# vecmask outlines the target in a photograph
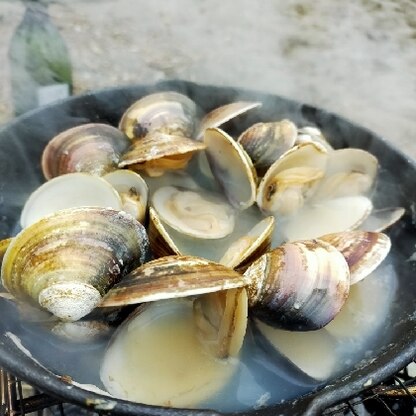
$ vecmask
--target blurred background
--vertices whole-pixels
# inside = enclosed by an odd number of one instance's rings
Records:
[[[53,61],[57,48],[63,53],[64,68],[59,69],[70,85],[67,91],[61,89],[53,92],[57,98],[70,92],[76,94],[111,86],[154,82],[175,78],[210,84],[244,87],[278,94],[325,108],[342,115],[369,128],[392,141],[411,157],[416,158],[416,0],[295,0],[256,2],[245,0],[179,0],[163,1],[125,0],[92,0],[50,1],[43,5],[38,2],[0,1],[0,125],[12,119],[16,113],[12,97],[29,90],[18,70],[22,63],[34,62],[27,50],[28,39],[36,32],[36,25],[47,27],[48,39],[43,41],[46,55]],[[27,15],[33,4],[44,9],[32,11],[32,17]],[[43,17],[36,24],[34,14],[41,13]],[[21,25],[26,11],[26,24]]]

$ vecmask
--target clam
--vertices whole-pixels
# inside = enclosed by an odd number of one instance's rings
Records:
[[[166,91],[152,94],[145,96],[131,105],[125,112],[122,117],[119,124],[119,129],[125,133],[131,140],[144,138],[149,132],[158,132],[170,135],[177,135],[187,137],[192,137],[195,126],[197,111],[196,105],[191,99],[184,95],[173,91]]]
[[[165,171],[172,170],[177,170],[185,168],[194,153],[205,148],[204,144],[179,135],[166,134],[158,131],[152,131],[143,138],[134,142],[126,153],[122,155],[119,165],[120,168],[128,167],[130,169],[138,171],[144,171],[150,176],[161,176]]]
[[[327,152],[321,145],[312,142],[298,145],[294,147],[284,154],[268,169],[259,185],[257,193],[257,204],[263,212],[271,214],[289,215],[293,214],[303,206],[305,201],[313,194],[317,184],[324,176],[328,157]]]
[[[192,301],[182,299],[178,299],[142,305],[122,324],[114,335],[104,356],[100,372],[101,380],[110,394],[116,397],[146,404],[171,407],[190,408],[206,403],[229,384],[239,367],[236,359],[219,359],[205,349],[195,330],[195,321]]]
[[[230,357],[238,357],[243,343],[247,327],[248,309],[248,300],[245,288],[238,288],[201,295],[193,302],[194,318],[197,336],[201,344],[209,354],[218,359],[227,359]]]
[[[114,283],[130,270],[146,261],[149,256],[148,240],[144,227],[129,215],[121,211],[91,207],[83,207],[59,211],[36,222],[19,233],[10,244],[4,256],[1,272],[1,276],[4,287],[17,298],[42,307],[63,320],[74,321],[86,315],[100,303],[102,297]]]
[[[147,209],[148,195],[148,188],[146,183],[142,177],[138,173],[128,170],[119,170],[121,169],[110,172],[102,177],[102,178],[112,185],[114,189],[118,192],[121,199],[122,210],[130,214],[140,222],[144,222]]]
[[[220,195],[200,190],[199,191],[170,186],[160,187],[153,195],[152,203],[155,210],[163,221],[176,230],[182,233],[196,238],[207,239],[216,239],[224,237],[228,235],[233,231],[235,224],[235,214],[233,209]]]
[[[110,207],[118,210],[122,210],[122,204],[119,195],[113,187],[106,181],[98,177],[83,173],[72,173],[56,177],[43,184],[30,195],[25,204],[22,211],[20,221],[22,228],[27,227],[47,215],[60,210],[73,207],[90,206],[101,207],[105,208]]]
[[[203,140],[204,135],[206,128],[214,128],[219,127],[234,118],[252,109],[259,108],[262,104],[259,102],[254,102],[239,101],[231,103],[216,108],[204,116],[200,123],[199,130],[196,137],[197,140]]]
[[[168,299],[185,297],[242,287],[247,283],[247,279],[242,275],[231,269],[222,265],[202,258],[191,256],[167,256],[146,263],[132,271],[110,290],[100,304],[101,307],[118,306]]]
[[[116,169],[120,156],[129,147],[129,140],[121,131],[116,128],[109,125],[96,123],[92,123],[71,128],[57,135],[48,143],[43,152],[42,157],[42,168],[45,178],[49,179],[66,173],[81,172],[93,174],[100,176],[107,172]]]
[[[153,207],[149,207],[149,222],[148,233],[150,244],[151,249],[153,254],[155,258],[172,255],[179,255],[183,254],[172,239],[161,219]]]
[[[289,120],[285,119],[278,122],[260,123],[255,124],[242,133],[237,140],[239,144],[243,147],[250,157],[256,169],[267,169],[282,155],[294,145],[297,134],[297,127]]]
[[[318,188],[313,196],[313,200],[333,199],[339,197],[357,195],[365,195],[371,190],[374,184],[378,168],[378,162],[377,158],[365,150],[352,148],[347,148],[332,151],[328,155],[328,161],[325,176],[320,183]]]
[[[271,361],[271,365],[279,365],[279,370],[286,369],[286,376],[298,383],[310,385],[315,385],[320,381],[325,380],[334,375],[338,365],[338,361],[341,358],[337,352],[337,340],[324,328],[315,331],[305,332],[290,331],[276,328],[263,322],[258,319],[253,319],[253,325],[257,343],[267,354]]]
[[[298,144],[313,142],[318,143],[324,147],[329,152],[334,149],[322,133],[320,129],[316,127],[312,126],[306,126],[298,129],[297,135],[295,143]]]
[[[219,261],[219,263],[223,264],[231,268],[237,268],[240,272],[245,270],[253,261],[270,249],[272,235],[275,225],[275,220],[273,216],[269,216],[257,223],[254,227],[241,237],[234,241],[228,248]]]
[[[263,255],[250,266],[244,274],[250,282],[247,288],[252,314],[268,324],[285,329],[304,331],[321,328],[331,321],[340,310],[348,296],[350,281],[350,277],[348,265],[342,254],[328,243],[317,240],[292,242],[285,244]]]
[[[405,208],[401,207],[388,207],[390,208],[374,209],[370,214],[360,226],[362,230],[377,232],[383,231],[398,222],[405,213]]]
[[[373,206],[371,201],[368,197],[357,195],[359,196],[349,196],[326,200],[308,204],[298,211],[296,215],[281,222],[281,229],[287,240],[292,241],[317,238],[325,234],[347,231],[359,228],[372,211]]]
[[[391,246],[390,238],[385,234],[373,232],[358,231],[353,231],[338,233],[333,233],[319,237],[319,239],[330,244],[343,254],[348,264],[351,276],[350,284],[353,285],[366,277],[376,269],[383,261],[389,253]]]
[[[12,238],[10,238],[6,239],[0,240],[0,266],[1,266],[3,259],[4,256],[6,251],[12,240]]]
[[[207,158],[213,175],[219,184],[228,200],[232,206],[238,209],[243,210],[249,207],[254,203],[256,195],[257,177],[255,170],[250,158],[241,146],[231,138],[228,134],[221,130],[216,128],[209,128],[205,130],[204,138],[204,142],[207,146],[206,151]]]

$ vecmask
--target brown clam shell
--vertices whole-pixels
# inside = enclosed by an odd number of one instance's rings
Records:
[[[54,137],[47,145],[44,150],[42,156],[42,169],[46,180],[63,174],[79,172],[94,174],[100,176],[117,168],[120,156],[128,147],[130,143],[127,137],[118,129],[109,125],[96,123],[92,123],[74,127],[63,132]]]

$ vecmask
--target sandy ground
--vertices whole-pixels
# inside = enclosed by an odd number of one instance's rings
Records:
[[[352,0],[348,1],[322,0],[253,1],[209,0],[202,1],[186,0],[157,1],[131,0],[75,0],[65,2],[61,0],[50,4],[50,15],[66,40],[72,58],[76,93],[108,86],[136,83],[152,83],[162,79],[179,78],[204,83],[239,86],[276,93],[323,107],[343,115],[370,128],[393,141],[412,157],[416,158],[416,3],[412,0]],[[0,0],[0,124],[12,118],[7,51],[10,38],[23,13],[23,6],[15,0]]]

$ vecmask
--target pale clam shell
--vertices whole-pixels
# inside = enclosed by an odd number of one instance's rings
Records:
[[[149,132],[159,132],[171,135],[179,135],[187,137],[192,137],[195,127],[197,110],[196,105],[189,97],[174,91],[166,91],[147,95],[132,104],[124,113],[119,124],[119,129],[125,133],[131,140],[144,138]]]
[[[184,168],[194,153],[205,148],[204,144],[179,135],[170,135],[156,131],[148,134],[143,138],[134,142],[125,154],[122,155],[119,165],[120,168],[128,167],[133,170],[143,170],[151,176],[160,176],[167,170],[175,170]]]
[[[253,319],[257,338],[257,343],[266,350],[272,362],[275,354],[279,354],[283,357],[276,357],[279,364],[283,358],[289,363],[288,367],[294,367],[292,372],[300,379],[307,382],[309,377],[315,382],[327,379],[334,374],[338,366],[338,361],[340,358],[336,351],[337,341],[324,327],[316,331],[304,332],[289,331],[273,327],[257,319]]]
[[[401,207],[387,207],[389,208],[374,209],[371,213],[366,219],[360,226],[361,230],[376,232],[380,232],[385,230],[399,221],[406,212],[405,208]]]
[[[248,316],[248,300],[246,290],[243,288],[234,289],[206,294],[198,297],[194,302],[194,318],[196,329],[198,339],[205,350],[215,358],[224,359],[231,357],[238,357],[243,344],[247,326]]]
[[[345,196],[362,195],[366,194],[373,188],[378,169],[378,162],[377,158],[365,150],[353,148],[335,150],[329,153],[327,167],[325,175],[313,196],[314,200],[332,199]]]
[[[59,211],[38,221],[25,229],[15,237],[9,246],[4,257],[1,272],[1,276],[4,287],[13,295],[20,299],[40,305],[64,320],[77,320],[89,313],[100,301],[105,292],[129,270],[147,260],[149,256],[149,245],[144,227],[129,215],[123,212],[109,209],[90,207],[83,207]]]
[[[280,157],[266,172],[259,185],[257,192],[257,204],[262,211],[269,214],[273,213],[283,215],[288,215],[293,214],[304,205],[304,202],[312,195],[317,183],[321,180],[325,173],[328,155],[326,150],[320,145],[312,142],[298,145],[292,148]]]
[[[340,310],[348,296],[350,284],[350,277],[348,265],[343,255],[330,244],[317,240],[310,240],[285,244],[263,255],[250,266],[244,274],[250,282],[247,288],[252,314],[270,325],[286,329],[303,331],[321,328],[331,321]]]
[[[341,232],[356,229],[360,226],[371,213],[373,206],[371,200],[364,196],[348,196],[330,200],[326,200],[306,205],[293,216],[281,223],[282,232],[285,236],[287,240],[292,241],[307,239],[318,238],[323,235],[336,232]]]
[[[316,127],[312,126],[304,126],[306,127],[299,128],[295,144],[299,144],[311,142],[319,143],[321,145],[330,153],[334,149],[322,133],[320,129]]]
[[[380,265],[389,253],[391,246],[390,238],[385,234],[373,232],[367,232],[359,230],[345,232],[328,234],[318,238],[330,244],[340,251],[347,261],[350,270],[351,278],[350,283],[352,285],[367,277],[371,273]]]
[[[112,185],[119,194],[122,202],[122,210],[130,214],[140,222],[143,223],[145,219],[147,208],[149,190],[145,181],[139,174],[130,170],[123,170],[117,169],[103,176],[102,178]]]
[[[93,174],[100,176],[112,170],[116,169],[120,156],[128,147],[130,143],[127,137],[118,129],[109,125],[96,123],[91,123],[68,129],[54,137],[47,145],[44,150],[42,156],[42,169],[46,179],[50,179],[54,177],[68,173],[81,172]]]
[[[150,246],[154,257],[157,258],[165,256],[174,255],[179,255],[183,254],[176,245],[167,231],[155,209],[151,207],[149,209],[149,222],[148,233],[150,242]]]
[[[75,207],[88,206],[101,207],[105,208],[109,207],[118,210],[122,210],[122,204],[118,193],[108,182],[101,178],[84,173],[71,173],[51,179],[39,187],[30,195],[25,204],[22,211],[20,221],[22,228],[25,228],[36,222],[43,217],[59,210]]]
[[[270,248],[272,236],[276,222],[274,216],[269,216],[259,222],[250,230],[246,234],[235,241],[230,245],[220,260],[218,262],[231,268],[235,268],[242,272],[255,260],[263,254]]]
[[[102,307],[127,305],[166,299],[185,297],[245,286],[247,279],[233,270],[222,265],[202,258],[190,256],[166,256],[144,264],[133,271],[109,291],[101,303]]]
[[[202,120],[200,124],[198,133],[196,137],[197,140],[203,140],[204,134],[206,129],[219,127],[225,123],[238,116],[241,115],[250,110],[260,107],[262,104],[258,102],[237,101],[237,102],[230,103],[219,107],[206,114]]]
[[[268,169],[274,162],[294,145],[297,134],[297,129],[294,123],[289,120],[285,119],[277,122],[261,123],[257,123],[250,127],[240,135],[237,141],[243,147],[250,157],[256,169]]]
[[[101,380],[108,391],[116,397],[151,405],[186,408],[195,407],[206,402],[227,386],[239,368],[237,359],[220,360],[207,353],[195,335],[195,329],[192,302],[183,299],[157,302],[140,306],[119,328],[114,335],[104,356],[100,372]],[[143,373],[144,377],[137,377]]]
[[[166,186],[160,188],[154,192],[152,199],[152,205],[162,220],[170,226],[179,232],[196,238],[207,239],[216,239],[224,237],[228,235],[233,231],[235,224],[235,214],[233,208],[225,201],[221,195],[201,190],[191,190],[183,189],[171,186]]]
[[[231,205],[237,209],[243,210],[249,207],[254,203],[256,195],[257,175],[250,158],[242,147],[230,136],[222,130],[215,128],[209,128],[205,130],[204,139],[206,146],[206,155],[213,175],[217,181]]]

